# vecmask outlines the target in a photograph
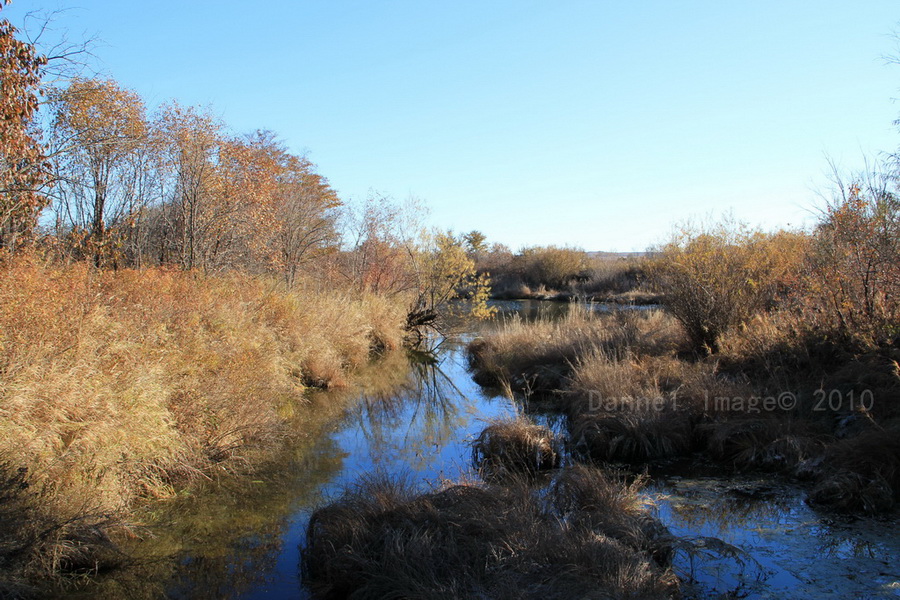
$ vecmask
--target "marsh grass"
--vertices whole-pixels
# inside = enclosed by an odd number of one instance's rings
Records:
[[[548,428],[531,422],[526,416],[492,421],[472,443],[473,463],[478,473],[487,480],[501,479],[511,475],[532,475],[557,467],[561,458],[559,444],[555,434]]]
[[[895,507],[900,496],[900,426],[894,424],[889,427],[870,430],[848,439],[840,441],[828,447],[822,460],[812,465],[808,473],[816,480],[815,486],[810,494],[810,503],[844,512],[856,512],[877,513],[887,511]]]
[[[717,337],[718,354],[702,357],[690,351],[686,335],[674,318],[658,311],[625,311],[615,314],[596,315],[577,309],[564,319],[529,322],[512,320],[470,346],[470,359],[478,380],[503,381],[514,391],[535,388],[548,393],[553,407],[567,416],[568,447],[579,460],[633,464],[693,456],[714,462],[730,470],[775,472],[799,476],[812,482],[810,501],[819,506],[845,511],[876,512],[890,509],[900,498],[900,450],[887,432],[896,432],[900,406],[900,355],[896,348],[841,344],[811,329],[800,314],[782,311],[763,312]],[[749,403],[751,399],[775,398],[787,390],[797,401],[792,409],[763,410]],[[828,406],[823,410],[822,393],[827,394]],[[860,406],[867,397],[871,405]]]
[[[28,485],[19,496],[31,515],[21,527],[5,521],[6,536],[23,536],[22,564],[46,573],[70,570],[66,565],[88,563],[78,557],[103,544],[72,542],[80,527],[98,541],[141,499],[170,498],[193,481],[215,477],[217,473],[249,470],[265,458],[269,448],[303,429],[286,427],[288,419],[304,411],[304,384],[344,385],[349,370],[367,361],[373,347],[390,349],[401,345],[403,310],[382,299],[300,289],[288,290],[270,280],[238,274],[209,277],[190,272],[161,270],[98,272],[83,265],[55,266],[27,257],[1,265],[0,280],[0,458],[13,473],[23,473]],[[29,524],[43,519],[61,526],[50,551],[46,536],[29,534]]]
[[[678,345],[679,332],[674,322],[657,311],[619,311],[607,314],[599,314],[581,305],[573,304],[562,319],[543,319],[529,322],[516,318],[510,319],[488,337],[478,338],[469,345],[469,359],[476,381],[488,385],[496,385],[507,381],[516,392],[528,389],[533,392],[546,393],[558,392],[564,387],[579,359],[592,353],[599,352],[615,357],[637,351],[660,353]]]
[[[692,431],[688,421],[684,415],[675,411],[644,411],[639,413],[585,414],[579,416],[572,423],[570,429],[574,449],[580,457],[602,462],[626,462],[639,463],[662,458],[678,458],[692,451]]]
[[[395,478],[373,477],[358,482],[332,503],[316,511],[310,519],[302,561],[304,583],[316,598],[452,597],[537,598],[607,597],[670,598],[677,592],[677,581],[667,563],[669,536],[663,527],[650,516],[637,493],[639,484],[629,485],[587,466],[564,469],[555,483],[542,492],[523,483],[504,485],[452,485],[431,493],[418,494],[411,485]]]
[[[749,469],[790,472],[803,462],[822,453],[829,437],[814,425],[801,420],[764,416],[758,417],[732,418],[699,426],[698,435],[705,437],[705,449],[709,456],[718,461],[729,465],[739,470]]]

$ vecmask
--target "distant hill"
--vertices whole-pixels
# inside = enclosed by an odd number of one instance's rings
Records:
[[[617,252],[595,251],[590,251],[585,253],[591,258],[608,259],[618,259],[637,258],[646,256],[651,253],[645,251],[637,252]]]

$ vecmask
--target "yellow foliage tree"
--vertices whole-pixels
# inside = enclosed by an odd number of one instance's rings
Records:
[[[826,209],[817,229],[805,278],[808,300],[831,321],[828,325],[868,343],[889,343],[900,335],[900,200],[892,190],[897,185],[891,178],[878,175],[858,178],[847,185],[839,184],[839,192],[836,198]]]

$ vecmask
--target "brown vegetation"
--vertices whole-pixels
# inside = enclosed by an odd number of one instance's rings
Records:
[[[602,352],[613,356],[634,351],[640,348],[661,349],[676,346],[678,333],[671,321],[657,311],[624,311],[603,315],[595,314],[588,308],[573,304],[562,319],[542,319],[531,323],[517,318],[505,322],[500,329],[488,336],[476,339],[469,345],[469,357],[477,382],[488,385],[495,385],[508,382],[514,390],[544,393],[559,390],[564,386],[578,360],[594,352]]]
[[[44,154],[31,123],[39,107],[38,93],[41,69],[47,61],[38,54],[33,46],[19,39],[17,30],[7,19],[0,19],[0,250],[6,251],[15,250],[33,240],[35,227],[41,211],[47,204],[47,198],[39,192],[47,178]],[[0,10],[10,1],[1,0]]]
[[[523,416],[515,418],[495,421],[488,425],[472,443],[473,462],[480,475],[486,479],[500,479],[511,474],[535,474],[558,466],[560,459],[558,444],[552,431],[546,427],[533,423]]]
[[[646,259],[639,255],[625,256],[590,253],[574,248],[550,246],[544,247],[528,247],[514,254],[505,247],[496,245],[489,248],[472,251],[479,272],[491,274],[491,297],[497,299],[517,299],[570,300],[574,298],[591,301],[641,305],[657,303],[658,296],[647,288],[645,272]]]
[[[894,271],[885,262],[894,251],[898,231],[895,202],[891,195],[866,195],[856,187],[827,211],[815,235],[790,233],[762,234],[728,222],[707,230],[687,230],[653,257],[648,271],[664,299],[665,313],[628,311],[614,316],[577,311],[559,321],[511,322],[470,345],[470,359],[479,382],[503,382],[519,392],[546,392],[567,416],[571,447],[581,458],[603,462],[635,462],[698,455],[732,469],[756,469],[793,474],[814,480],[810,500],[817,505],[868,512],[887,510],[900,498],[897,480],[900,451],[889,436],[896,431],[900,397],[900,371],[894,331],[898,322],[893,303]]]
[[[373,478],[361,481],[330,504],[316,511],[311,518],[302,559],[304,582],[317,598],[372,597],[448,598],[453,597],[538,598],[609,597],[670,598],[678,592],[677,579],[668,567],[671,539],[665,529],[647,511],[637,493],[640,483],[627,485],[593,468],[574,467],[564,470],[546,492],[544,501],[536,489],[525,486],[453,485],[435,492],[419,495],[407,485],[395,479]]]
[[[7,262],[0,271],[0,459],[6,465],[4,510],[21,516],[4,521],[5,536],[19,544],[16,561],[64,571],[85,561],[77,558],[97,545],[77,542],[86,530],[101,535],[141,498],[168,498],[193,480],[224,470],[245,470],[265,459],[267,448],[289,434],[285,420],[305,411],[304,385],[342,385],[349,370],[367,361],[373,348],[395,348],[402,344],[404,311],[383,298],[287,289],[276,281],[237,274],[208,278],[189,272],[159,270],[100,272],[80,264],[61,268],[27,256]],[[39,529],[52,532],[53,537],[30,535]]]

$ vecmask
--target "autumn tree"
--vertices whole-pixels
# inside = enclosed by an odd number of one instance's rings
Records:
[[[5,19],[0,19],[0,249],[14,250],[30,240],[39,215],[48,202],[41,189],[47,178],[44,152],[37,138],[33,120],[39,105],[40,68],[46,63],[45,57],[39,56],[32,45],[17,39],[17,30]],[[9,1],[0,0],[0,11]]]
[[[337,209],[342,205],[336,193],[327,180],[316,172],[313,164],[305,158],[288,156],[281,175],[275,201],[277,233],[272,241],[279,265],[288,283],[293,283],[301,266],[313,258],[336,247],[338,240],[336,225]]]
[[[495,312],[486,305],[490,285],[489,277],[485,274],[478,275],[475,260],[469,255],[465,236],[455,236],[450,231],[435,231],[423,237],[410,256],[416,284],[416,295],[409,311],[408,324],[411,328],[432,324],[438,316],[438,311],[452,300],[468,298],[471,302],[468,312],[477,318],[487,318]]]
[[[346,206],[343,217],[344,250],[341,272],[345,279],[359,291],[391,295],[396,295],[410,292],[416,288],[416,282],[410,261],[410,257],[422,229],[420,209],[414,205],[402,206],[385,196],[371,195],[363,204]]]
[[[208,205],[217,208],[219,218],[211,222],[201,241],[203,245],[203,267],[208,268],[220,268],[236,266],[255,269],[271,266],[275,257],[269,254],[270,240],[277,230],[275,199],[286,154],[284,149],[270,132],[257,131],[252,134],[221,139],[215,172],[217,181],[213,197]]]
[[[218,185],[220,181],[217,169],[218,155],[223,136],[223,124],[208,111],[202,111],[193,107],[183,107],[175,101],[161,108],[153,128],[158,132],[164,169],[166,204],[160,224],[157,252],[161,262],[176,262],[188,270],[202,265],[206,240],[230,217],[227,207],[218,206]]]
[[[147,126],[143,101],[135,92],[120,87],[115,81],[75,78],[64,88],[51,91],[51,99],[53,108],[52,139],[56,180],[57,218],[61,225],[68,228],[72,240],[82,237],[85,253],[91,255],[97,267],[112,255],[107,232],[110,223],[125,221],[133,211],[137,201],[136,186],[143,170],[134,160],[142,143],[146,140]]]

